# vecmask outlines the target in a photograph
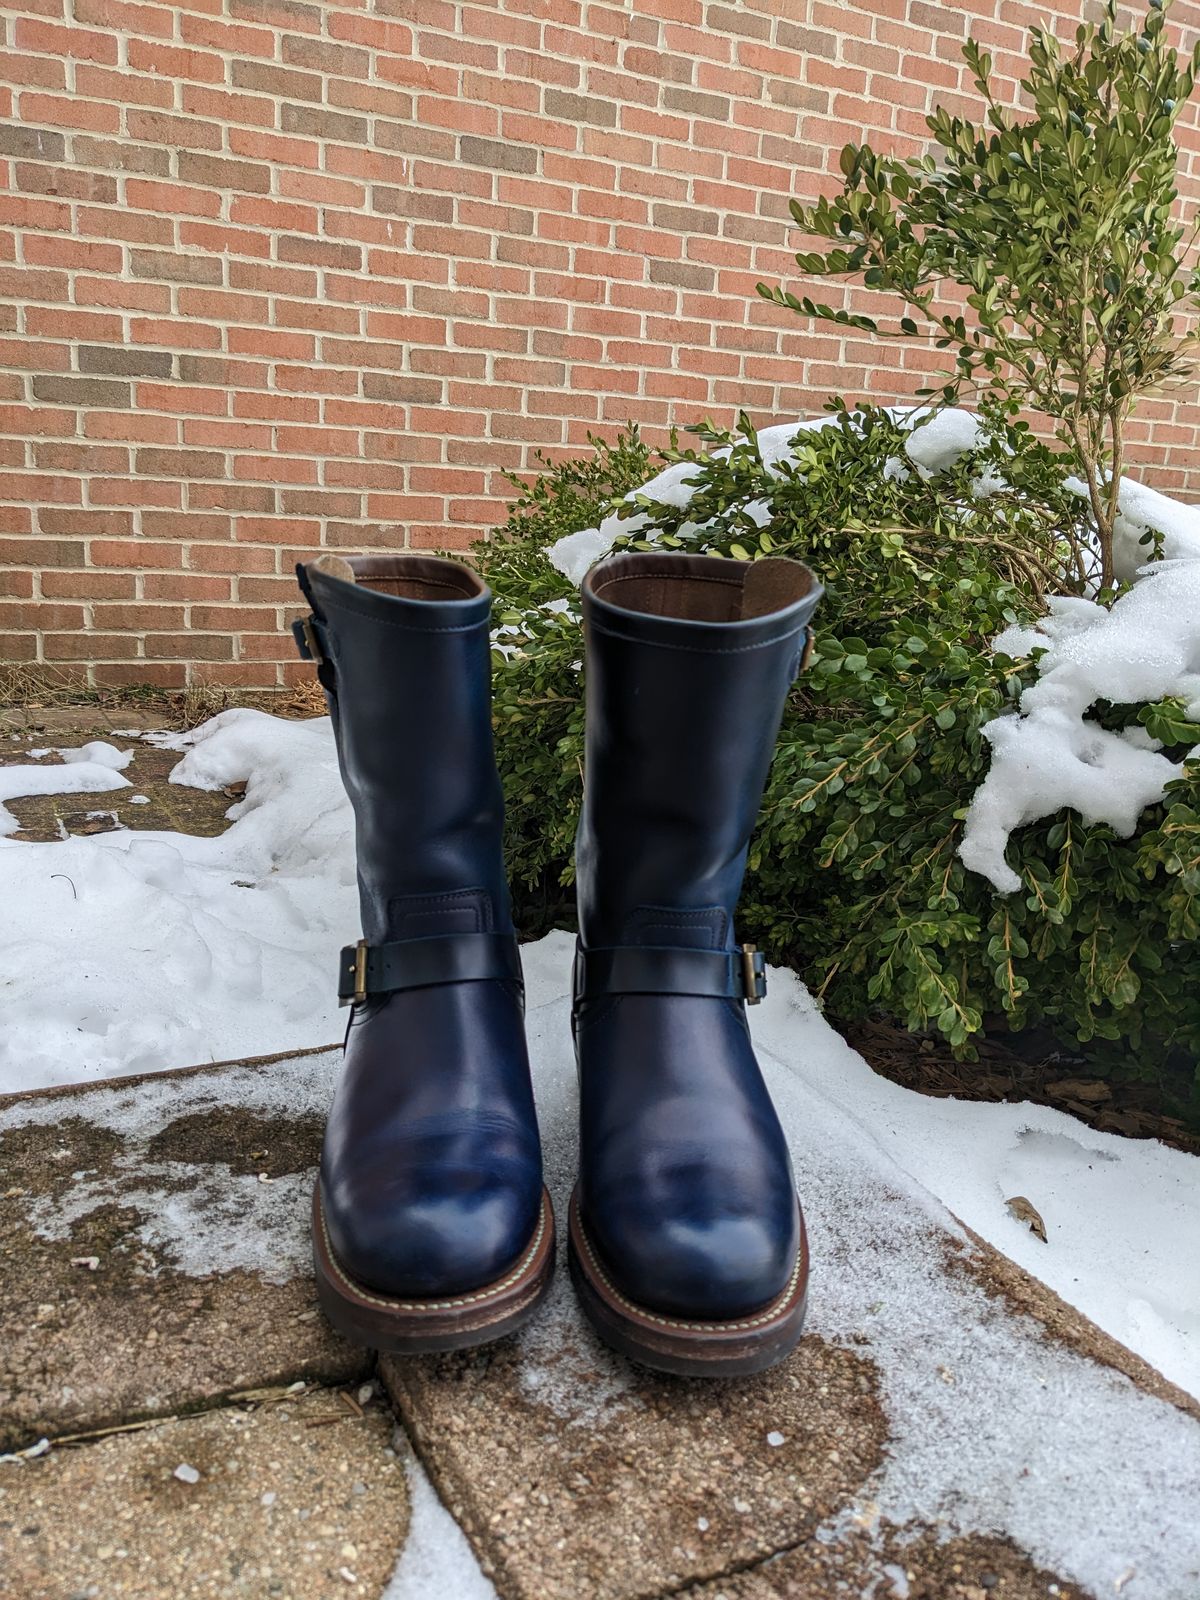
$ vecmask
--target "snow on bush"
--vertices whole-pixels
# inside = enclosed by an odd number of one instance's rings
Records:
[[[991,767],[971,806],[960,854],[965,863],[1006,894],[1020,889],[1021,880],[1003,858],[1011,835],[1018,827],[1070,807],[1089,823],[1106,822],[1121,838],[1133,835],[1143,809],[1162,800],[1167,784],[1183,775],[1183,766],[1158,753],[1162,746],[1138,727],[1109,732],[1087,714],[1097,703],[1134,704],[1179,698],[1187,718],[1200,722],[1200,558],[1193,556],[1150,564],[1109,610],[1083,599],[1052,600],[1048,618],[1034,630],[1013,629],[997,638],[996,648],[1015,656],[1039,649],[1038,679],[1021,697],[1019,712],[992,720],[982,730],[992,749]],[[1200,547],[1200,514],[1196,514],[1196,543]]]

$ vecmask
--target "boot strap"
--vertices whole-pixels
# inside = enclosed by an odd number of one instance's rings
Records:
[[[685,994],[743,1000],[756,1005],[766,994],[765,958],[753,945],[744,945],[734,952],[678,947],[627,946],[576,950],[575,963],[575,1002],[616,994]]]
[[[499,979],[522,983],[522,971],[516,938],[513,934],[463,933],[370,945],[364,940],[342,949],[338,977],[339,1003],[362,1002],[369,997],[405,990],[468,981]]]

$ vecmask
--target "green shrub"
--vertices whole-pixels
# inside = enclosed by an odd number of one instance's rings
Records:
[[[497,756],[506,791],[507,831],[519,921],[531,933],[571,917],[569,865],[579,802],[583,745],[583,711],[579,662],[582,651],[577,590],[546,560],[545,549],[559,538],[596,524],[607,505],[643,484],[653,471],[650,452],[632,425],[612,443],[594,437],[589,459],[552,464],[545,461],[531,486],[512,478],[520,491],[504,527],[476,546],[471,559],[493,589],[497,622],[499,634],[494,689]],[[506,659],[502,651],[519,644],[520,653]]]
[[[984,1028],[1041,1026],[1089,1046],[1098,1070],[1160,1078],[1168,1105],[1186,1105],[1200,1048],[1200,995],[1193,943],[1200,925],[1200,769],[1193,767],[1130,840],[1068,814],[1022,829],[1009,852],[1023,891],[1003,898],[956,857],[966,808],[989,763],[980,729],[1034,679],[1033,662],[990,654],[989,641],[1009,624],[1040,615],[1044,579],[1078,531],[1084,503],[1066,488],[1058,458],[1015,423],[930,477],[908,468],[906,426],[870,408],[800,437],[793,466],[769,465],[747,420],[738,439],[704,428],[705,453],[667,453],[694,463],[695,494],[683,511],[636,493],[648,475],[644,447],[627,436],[599,454],[595,469],[552,469],[516,507],[505,531],[475,553],[496,593],[505,654],[495,657],[497,748],[508,800],[511,873],[528,921],[567,920],[571,846],[579,802],[583,737],[578,593],[544,555],[554,538],[600,521],[613,494],[635,492],[625,511],[643,515],[622,542],[712,551],[743,559],[776,552],[809,560],[827,585],[812,665],[791,696],[752,850],[741,915],[742,928],[777,960],[790,961],[836,1016],[883,1010],[916,1031],[938,1030],[967,1055]],[[1196,737],[1174,701],[1152,707],[1104,707],[1106,726],[1145,725],[1177,759]]]

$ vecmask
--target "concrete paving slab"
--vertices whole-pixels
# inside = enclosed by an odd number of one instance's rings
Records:
[[[409,1512],[405,1468],[389,1445],[393,1424],[385,1406],[368,1404],[359,1417],[330,1390],[249,1411],[224,1408],[20,1462],[0,1462],[0,1595],[7,1600],[327,1600],[343,1595],[373,1600],[383,1592],[405,1539]]]
[[[978,1536],[940,1541],[931,1532],[911,1529],[878,1529],[848,1532],[835,1542],[814,1541],[781,1553],[758,1566],[680,1592],[690,1600],[838,1600],[842,1597],[870,1596],[872,1600],[1089,1600],[1084,1591],[1037,1566],[1008,1541]]]
[[[505,1600],[625,1600],[681,1592],[735,1600],[851,1598],[977,1600],[1002,1584],[1001,1600],[1122,1594],[1124,1600],[1193,1600],[1200,1591],[1200,1540],[1193,1511],[1200,1488],[1200,1426],[1195,1405],[1029,1277],[965,1231],[826,1104],[803,1092],[764,1047],[764,1064],[800,1170],[817,1259],[809,1333],[787,1364],[759,1378],[718,1383],[659,1378],[605,1351],[581,1320],[564,1272],[543,1315],[518,1337],[472,1353],[383,1363],[381,1370],[429,1473]],[[336,1341],[318,1317],[309,1282],[307,1203],[320,1128],[338,1066],[336,1051],[25,1096],[0,1104],[0,1269],[13,1289],[0,1312],[0,1405],[9,1444],[209,1402],[231,1390],[307,1374],[338,1379],[366,1372],[370,1358]],[[549,1179],[561,1219],[574,1175],[575,1116],[565,999],[538,1002],[528,1019]]]
[[[581,1320],[563,1270],[543,1317],[515,1338],[478,1353],[381,1362],[381,1372],[430,1473],[505,1600],[625,1600],[677,1592],[740,1600],[784,1594],[794,1600],[987,1599],[986,1574],[1005,1600],[1112,1595],[1129,1600],[1195,1600],[1200,1593],[1200,1536],[1193,1511],[1200,1488],[1200,1421],[1188,1398],[956,1222],[841,1113],[813,1095],[760,1043],[761,1058],[790,1139],[810,1221],[816,1262],[808,1334],[785,1365],[760,1377],[716,1383],[656,1376],[607,1352]],[[568,1032],[565,1000],[540,1004],[528,1019],[549,1181],[561,1221],[574,1177],[576,1096],[562,1059]]]
[[[311,1278],[307,1210],[324,1118],[338,1065],[338,1053],[329,1051],[7,1098],[0,1108],[0,1449],[199,1404],[231,1391],[300,1376],[341,1382],[368,1374],[372,1357],[334,1336],[318,1310]]]

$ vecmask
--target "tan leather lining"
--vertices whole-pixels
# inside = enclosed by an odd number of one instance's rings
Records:
[[[663,559],[650,555],[614,558],[593,571],[590,581],[594,595],[628,611],[692,621],[726,623],[766,616],[789,607],[812,591],[812,574],[801,564],[786,558],[768,558],[754,563],[707,557],[676,557]]]
[[[314,570],[379,593],[402,598],[429,601],[475,599],[485,592],[484,582],[468,567],[440,557],[405,553],[353,557],[348,559],[331,555],[321,555],[311,565]]]

